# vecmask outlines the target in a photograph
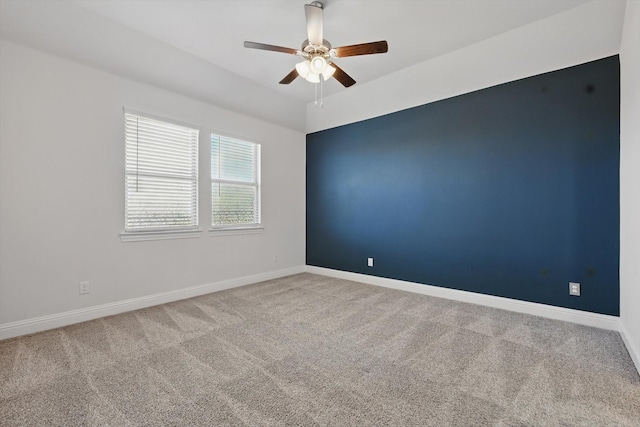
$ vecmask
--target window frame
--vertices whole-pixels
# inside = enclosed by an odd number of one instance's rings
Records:
[[[121,242],[157,240],[200,237],[202,233],[200,226],[200,152],[200,143],[201,131],[199,126],[168,118],[142,112],[123,107],[124,131],[124,210],[122,217],[124,220],[123,229],[120,234]],[[129,199],[127,181],[131,172],[127,167],[127,148],[128,144],[127,137],[127,116],[133,116],[160,122],[190,130],[195,132],[195,147],[191,147],[196,158],[190,158],[192,164],[196,169],[191,172],[192,178],[187,179],[195,185],[195,205],[194,209],[195,217],[195,224],[184,226],[152,227],[146,228],[127,228]],[[148,177],[167,178],[161,174],[145,173]]]
[[[218,178],[214,178],[213,174],[214,168],[213,164],[209,164],[210,202],[209,217],[210,221],[209,236],[219,236],[262,233],[264,229],[262,221],[262,144],[246,137],[234,135],[227,132],[219,132],[213,129],[209,134],[209,159],[212,160],[213,156],[213,138],[225,139],[248,144],[252,144],[255,148],[256,157],[254,164],[254,180],[253,184],[249,184],[245,181],[237,181]],[[237,184],[255,187],[256,195],[256,210],[257,222],[249,224],[234,224],[218,225],[213,222],[214,207],[213,193],[215,186],[219,183]]]

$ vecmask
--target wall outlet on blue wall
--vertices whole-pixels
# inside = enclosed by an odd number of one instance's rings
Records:
[[[580,283],[570,282],[569,285],[569,294],[573,296],[580,296]]]
[[[372,257],[368,258],[367,263],[368,267],[373,267],[373,266],[374,261]]]

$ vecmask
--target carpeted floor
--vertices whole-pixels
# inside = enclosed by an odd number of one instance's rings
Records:
[[[513,426],[640,426],[640,379],[618,333],[310,274],[302,274],[92,321],[16,339],[0,341],[0,424],[4,426],[133,426],[306,425]]]

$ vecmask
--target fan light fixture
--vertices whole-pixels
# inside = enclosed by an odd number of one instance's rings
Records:
[[[295,68],[299,75],[304,78],[309,82],[314,83],[320,83],[320,75],[322,75],[324,81],[332,77],[336,69],[328,63],[322,56],[314,56],[309,60],[305,60],[296,64]]]
[[[312,59],[311,58],[310,65],[311,71],[316,74],[320,74],[324,69],[325,65],[327,64],[325,59],[321,56],[317,56]]]

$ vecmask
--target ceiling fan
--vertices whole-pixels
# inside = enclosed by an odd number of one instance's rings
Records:
[[[288,84],[300,76],[312,83],[318,83],[322,80],[326,80],[333,77],[345,87],[349,87],[357,82],[345,72],[334,62],[335,58],[383,53],[388,52],[388,45],[386,41],[380,41],[333,48],[329,42],[323,38],[323,4],[319,1],[315,1],[305,5],[305,11],[307,27],[308,39],[303,42],[300,50],[249,41],[244,41],[244,47],[248,48],[266,50],[302,56],[305,60],[297,64],[294,69],[281,80],[279,84]]]

